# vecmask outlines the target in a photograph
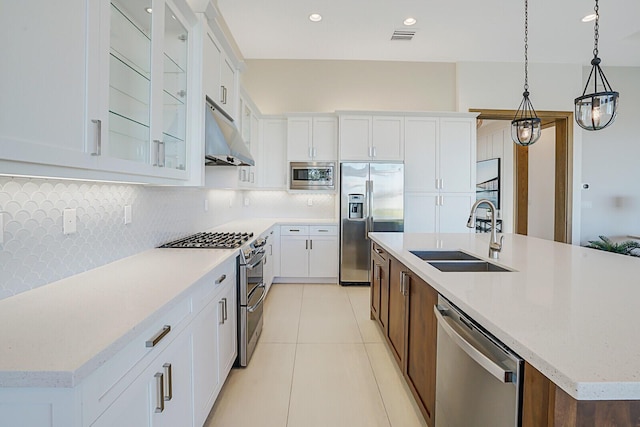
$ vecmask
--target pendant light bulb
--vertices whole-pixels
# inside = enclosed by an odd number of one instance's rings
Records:
[[[617,109],[619,96],[619,92],[613,91],[600,66],[601,60],[598,56],[599,24],[599,9],[598,0],[595,0],[594,50],[593,51],[594,57],[591,62],[592,68],[588,78],[582,95],[574,100],[575,106],[575,117],[577,124],[585,130],[594,131],[603,129],[613,123],[617,115]],[[593,93],[586,94],[587,90],[591,84],[593,79]]]
[[[525,0],[525,36],[524,40],[525,44],[525,80],[523,98],[511,124],[511,132],[512,140],[517,144],[521,146],[528,146],[538,141],[541,135],[541,121],[537,116],[529,97],[528,72],[528,1]]]

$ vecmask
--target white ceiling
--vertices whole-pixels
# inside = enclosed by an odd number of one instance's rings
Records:
[[[252,59],[332,59],[457,62],[466,61],[517,62],[524,59],[524,1],[504,0],[229,0],[218,0],[218,6],[245,58]],[[579,63],[587,65],[593,56],[593,23],[581,23],[581,17],[593,12],[594,0],[529,0],[529,61],[541,63]],[[640,0],[607,0],[600,2],[600,54],[603,66],[640,66]],[[417,24],[410,28],[417,31],[413,41],[389,41],[395,29],[404,29],[403,20],[410,16],[417,18]],[[313,24],[307,17],[314,12],[322,14],[324,20]]]

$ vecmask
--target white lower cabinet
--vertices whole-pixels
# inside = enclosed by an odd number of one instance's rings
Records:
[[[212,286],[221,285],[222,289],[217,290],[214,297],[196,317],[192,326],[193,352],[193,388],[194,426],[199,427],[203,425],[214,403],[235,360],[237,353],[236,280],[235,259],[232,264],[227,263],[213,279]]]
[[[281,235],[280,242],[281,268],[280,277],[313,278],[333,278],[338,276],[338,241],[336,225],[321,226],[313,225],[294,226],[281,226],[280,231]]]
[[[109,426],[128,427],[150,426],[157,427],[164,426],[168,427],[182,425],[187,426],[193,424],[191,406],[192,399],[191,354],[190,335],[183,333],[170,344],[149,366],[116,400],[91,426],[96,427],[105,427]]]
[[[467,233],[473,230],[466,227],[471,206],[475,200],[475,193],[415,193],[407,192],[405,196],[405,221],[404,232],[445,233]]]
[[[207,274],[191,287],[186,296],[145,328],[74,388],[10,388],[0,387],[0,426],[43,427],[202,427],[237,356],[236,257],[225,261]]]

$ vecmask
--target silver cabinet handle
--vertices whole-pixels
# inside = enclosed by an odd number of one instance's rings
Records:
[[[313,248],[313,241],[311,238],[309,241],[309,249],[312,250]]]
[[[224,303],[221,299],[218,303],[220,307],[220,318],[219,323],[220,325],[224,324],[225,320],[224,311]]]
[[[148,347],[153,347],[159,343],[171,330],[171,326],[169,325],[164,325],[161,331],[160,331],[150,339],[146,341],[145,346]]]
[[[156,382],[156,402],[155,413],[162,413],[164,410],[164,381],[163,374],[158,372],[154,375]]]
[[[160,148],[159,150],[160,141],[158,140],[153,140],[155,154],[155,158],[153,166],[159,166],[159,154]]]
[[[252,172],[250,174],[251,179],[250,180],[251,183],[255,183],[255,174],[256,173]]]
[[[226,298],[222,298],[223,306],[223,319],[224,321],[228,320],[227,303],[227,298],[225,297]]]
[[[464,352],[484,369],[500,381],[504,383],[516,382],[516,373],[511,370],[506,370],[497,364],[497,362],[489,358],[470,343],[451,326],[449,321],[444,317],[448,317],[447,310],[434,306],[433,310],[438,323],[457,346],[461,348]]]
[[[271,244],[269,245],[270,251],[269,255],[272,256],[273,254],[273,245]]]
[[[165,167],[165,156],[166,158],[165,142],[163,141],[159,141],[159,157],[158,166],[161,167]]]
[[[376,151],[376,147],[374,147],[376,146],[372,147],[372,153],[374,154],[371,156],[375,158],[377,155]]]
[[[224,274],[218,278],[215,282],[215,284],[219,284],[223,282],[227,278],[226,274]]]
[[[316,231],[321,232],[327,232],[330,230],[324,229],[319,229]]]
[[[166,382],[166,387],[164,387],[166,394],[163,393],[164,402],[165,401],[170,401],[172,398],[172,365],[169,363],[165,363],[163,366],[164,370],[164,374],[165,378],[164,379]]]
[[[224,92],[225,88],[224,85],[221,85],[220,88],[220,102],[224,104]]]
[[[289,229],[289,232],[300,232],[300,229]]]
[[[377,248],[374,248],[374,250],[376,253],[380,255],[384,253],[385,252]]]
[[[372,149],[370,145],[368,148],[368,157],[372,157]]]
[[[96,124],[96,148],[95,152],[91,153],[92,156],[100,156],[101,154],[101,123],[102,125],[101,120],[97,119],[92,119],[91,122],[95,124]]]
[[[380,277],[381,275],[380,270],[381,272],[381,266],[378,264],[374,264],[375,268],[375,279],[379,281],[380,281]]]
[[[312,147],[308,147],[308,156],[309,158],[313,158],[313,149]]]
[[[317,155],[317,148],[313,147],[315,148],[312,148],[312,156],[314,159]]]
[[[309,249],[308,244],[309,246],[309,240],[307,240],[309,239],[305,240],[305,250],[308,250]]]
[[[399,274],[401,274],[400,283],[400,291],[403,296],[406,295],[406,281],[407,273],[403,271]]]

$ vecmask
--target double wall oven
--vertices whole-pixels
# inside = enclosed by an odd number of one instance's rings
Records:
[[[242,248],[237,259],[238,265],[237,273],[238,327],[238,357],[236,361],[237,366],[247,366],[255,348],[262,329],[263,321],[263,303],[266,296],[266,287],[263,276],[263,268],[265,260],[265,249],[266,239],[258,238],[247,243],[253,237],[253,233],[207,232],[202,232],[159,246],[164,248],[230,249]]]

